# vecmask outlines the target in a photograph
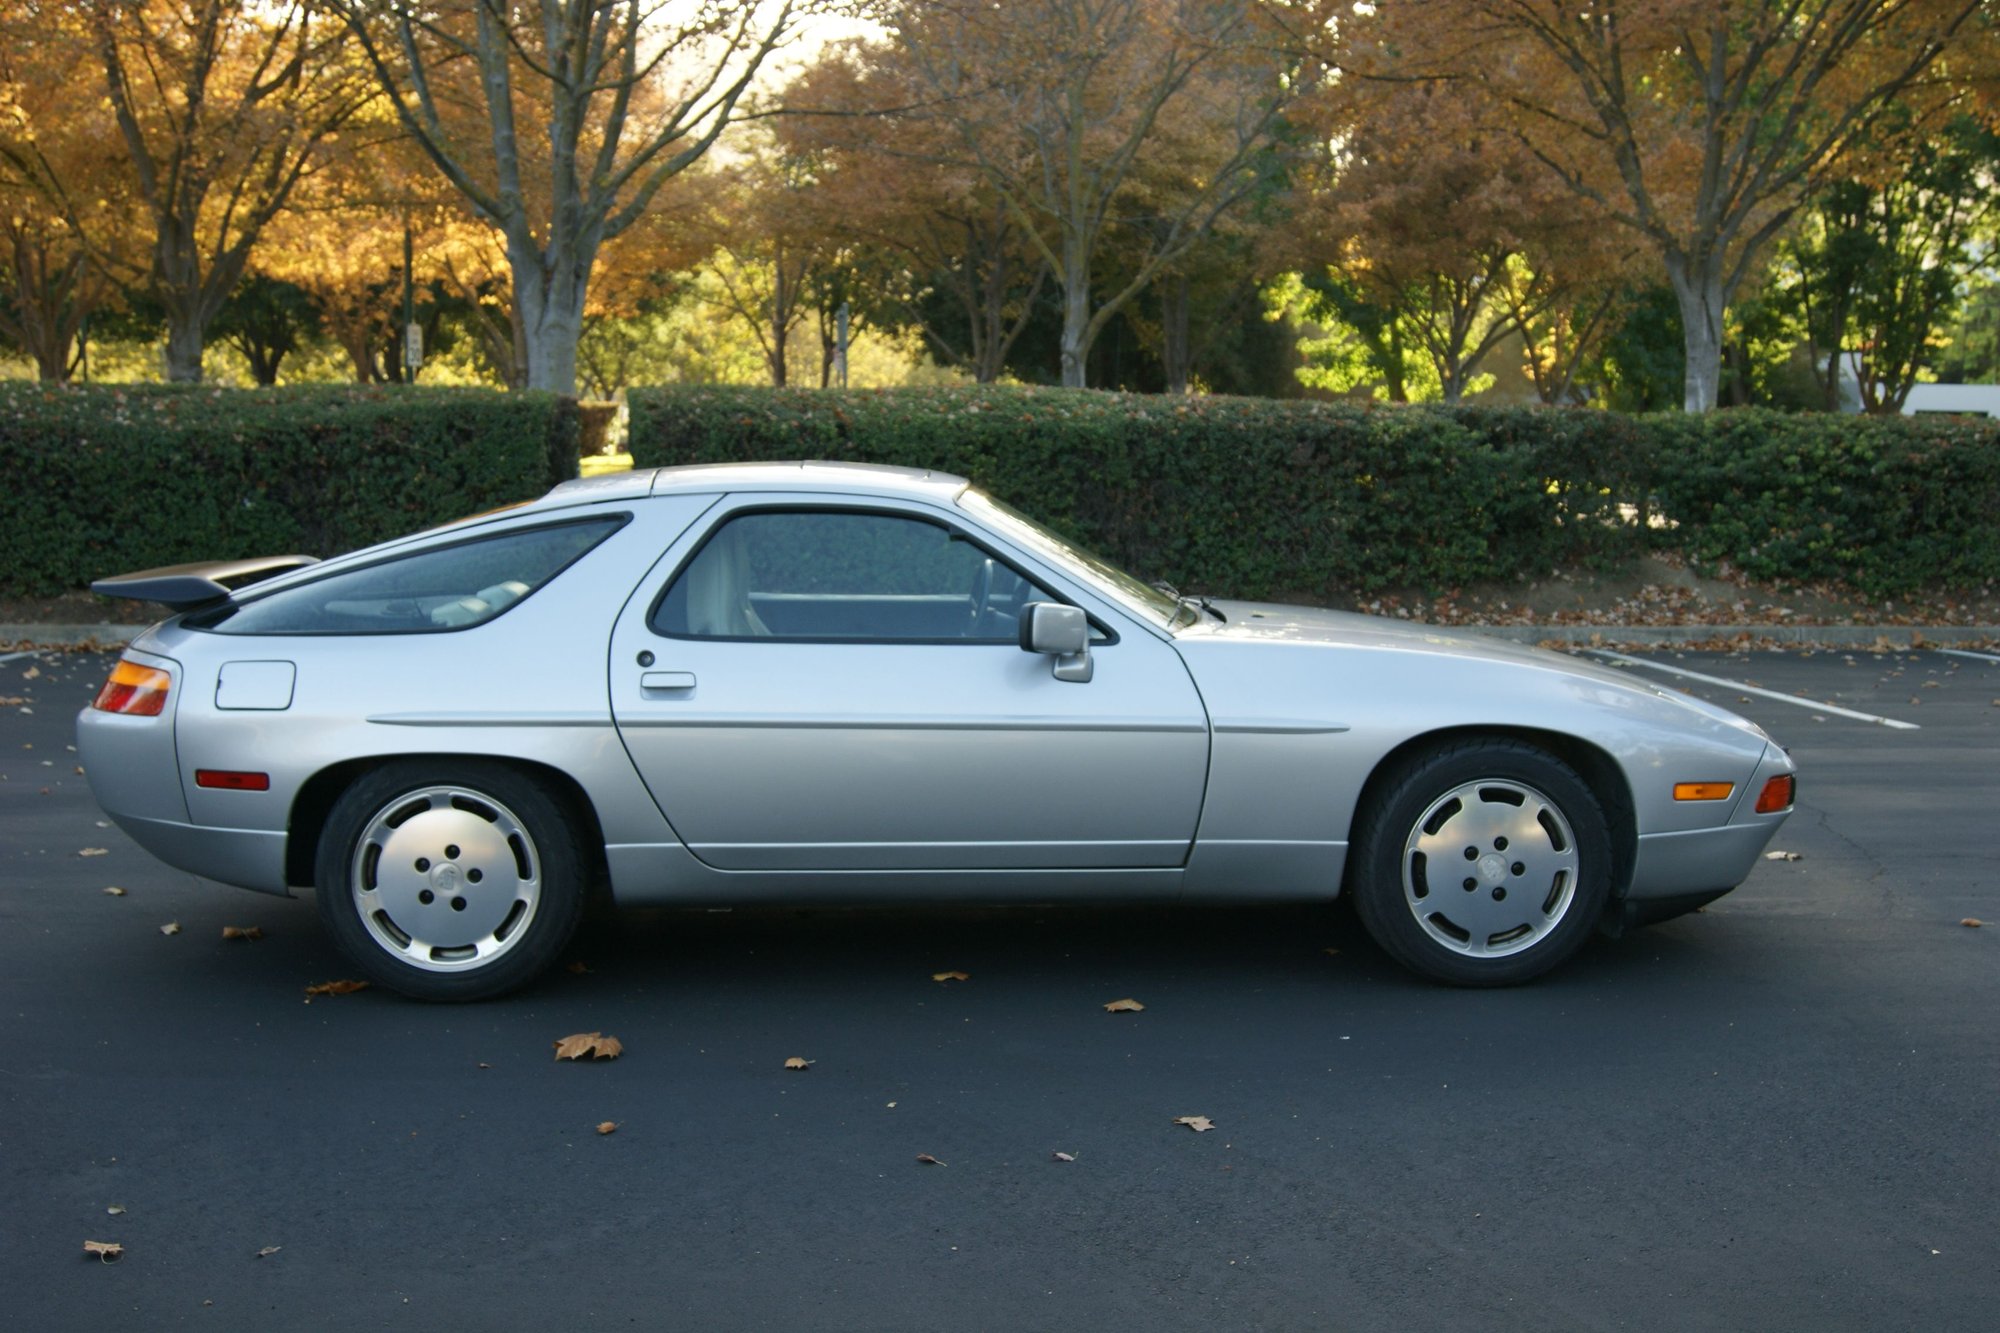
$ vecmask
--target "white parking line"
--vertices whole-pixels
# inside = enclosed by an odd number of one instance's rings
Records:
[[[1691,671],[1607,650],[1587,649],[1592,655],[1728,688],[1824,713],[1829,713],[1898,730],[1920,730],[1918,724],[1871,714],[1805,698],[1780,693],[1742,682]]]
[[[1937,649],[1941,653],[1993,663],[2000,663],[2000,656],[1967,650]]]
[[[24,651],[0,655],[0,663],[11,661],[25,657],[35,656],[37,654],[32,651]]]

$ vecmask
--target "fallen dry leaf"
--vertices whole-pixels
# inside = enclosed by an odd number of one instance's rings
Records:
[[[41,674],[39,667],[31,667],[22,673],[22,678],[30,680],[38,678]]]
[[[1197,1133],[1211,1130],[1216,1127],[1207,1116],[1181,1116],[1174,1118],[1173,1123],[1186,1126]]]
[[[159,929],[162,934],[168,936],[177,935],[181,930],[180,924],[176,921],[163,924]]]
[[[961,981],[969,980],[969,974],[962,971],[950,971],[948,972],[940,972],[932,974],[932,980],[936,982]]]
[[[94,857],[108,854],[108,849],[104,848],[87,847],[79,850],[78,855],[81,857]]]
[[[556,1060],[580,1060],[588,1056],[594,1059],[616,1059],[622,1052],[622,1044],[616,1037],[608,1037],[598,1032],[571,1034],[555,1043]]]
[[[928,1165],[935,1165],[944,1166],[948,1164],[927,1153],[921,1153],[916,1156],[917,1162]]]
[[[11,707],[23,705],[28,701],[25,698],[17,696],[0,696],[0,706],[7,706]]]
[[[275,1245],[264,1247],[257,1251],[255,1257],[259,1259],[267,1257],[280,1251],[284,1247]]]
[[[616,1131],[619,1127],[619,1123],[607,1120],[599,1123],[596,1127],[596,1133],[600,1135],[608,1135]]]
[[[1979,928],[1983,926],[1984,922],[1980,919],[1972,917],[1968,917],[1961,920],[1961,926],[1969,928]]]
[[[1059,1151],[1057,1151],[1052,1154],[1054,1160],[1066,1163],[1072,1163],[1076,1161],[1076,1157],[1071,1154]]]
[[[1145,1006],[1140,1002],[1131,998],[1125,998],[1106,1003],[1102,1006],[1106,1012],[1112,1013],[1144,1011]]]
[[[94,1255],[102,1262],[116,1262],[123,1255],[123,1247],[121,1243],[86,1240],[83,1244],[85,1255]]]
[[[589,974],[591,970],[586,964],[579,960],[567,964],[566,969],[570,974],[581,975]]]
[[[224,940],[259,940],[264,937],[261,928],[256,926],[245,927],[226,926],[222,929],[221,936]]]
[[[125,1205],[119,1204],[115,1204],[107,1207],[107,1214],[114,1216],[125,1214],[127,1210]]]
[[[304,992],[309,996],[332,995],[345,995],[369,988],[370,983],[363,980],[335,980],[306,987]]]
[[[814,1062],[795,1056],[785,1059],[783,1067],[788,1070],[797,1070],[801,1071],[809,1069]]]
[[[103,888],[102,892],[108,896],[120,897],[127,896],[127,890],[121,887],[113,886]]]
[[[1768,861],[1797,861],[1801,859],[1801,854],[1794,852],[1775,850],[1765,853],[1764,859]]]

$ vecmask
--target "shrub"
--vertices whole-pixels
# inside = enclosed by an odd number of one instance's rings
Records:
[[[2000,577],[2000,432],[1992,422],[1967,419],[1796,415],[1733,410],[1700,418],[1671,419],[1657,480],[1663,511],[1677,523],[1680,547],[1700,562],[1726,560],[1756,578],[1797,581],[1842,580],[1874,596],[1897,596],[1922,587],[1957,589]]]
[[[1726,562],[1765,580],[1844,581],[1873,596],[1978,585],[2000,574],[2000,426],[1992,422],[1727,411],[1692,417],[1513,407],[1363,407],[1299,401],[1159,397],[1005,388],[860,392],[675,387],[630,392],[630,447],[636,465],[755,459],[855,459],[953,470],[1132,567],[1192,589],[1319,600],[1401,586],[1435,591],[1471,583],[1536,577],[1557,566],[1616,567],[1650,546],[1680,550],[1699,563]]]
[[[94,577],[164,564],[296,551],[328,555],[541,493],[555,480],[576,474],[577,416],[573,402],[547,394],[508,395],[477,389],[321,387],[247,391],[198,386],[49,387],[30,383],[0,384],[0,462],[12,482],[0,496],[0,546],[10,557],[0,575],[0,591],[12,595],[52,593],[85,586]]]
[[[759,459],[845,459],[938,468],[962,474],[1079,541],[1187,589],[1322,600],[1405,585],[1432,589],[1541,574],[1556,564],[1616,562],[1640,550],[1644,530],[1621,517],[1617,504],[1639,502],[1644,431],[1622,417],[1515,409],[1396,409],[1282,400],[1168,397],[1007,388],[857,392],[681,387],[630,391],[630,447],[636,466]]]

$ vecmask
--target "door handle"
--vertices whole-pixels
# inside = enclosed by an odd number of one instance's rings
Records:
[[[692,690],[696,683],[696,677],[692,672],[670,671],[650,671],[642,673],[640,684],[643,690],[654,691],[683,691]]]

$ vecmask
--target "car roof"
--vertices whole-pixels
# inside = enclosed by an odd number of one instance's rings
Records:
[[[537,504],[557,505],[642,498],[646,496],[724,491],[782,491],[805,490],[848,493],[891,494],[949,502],[969,484],[965,478],[939,471],[862,463],[806,460],[802,461],[681,465],[611,474],[561,483]]]

